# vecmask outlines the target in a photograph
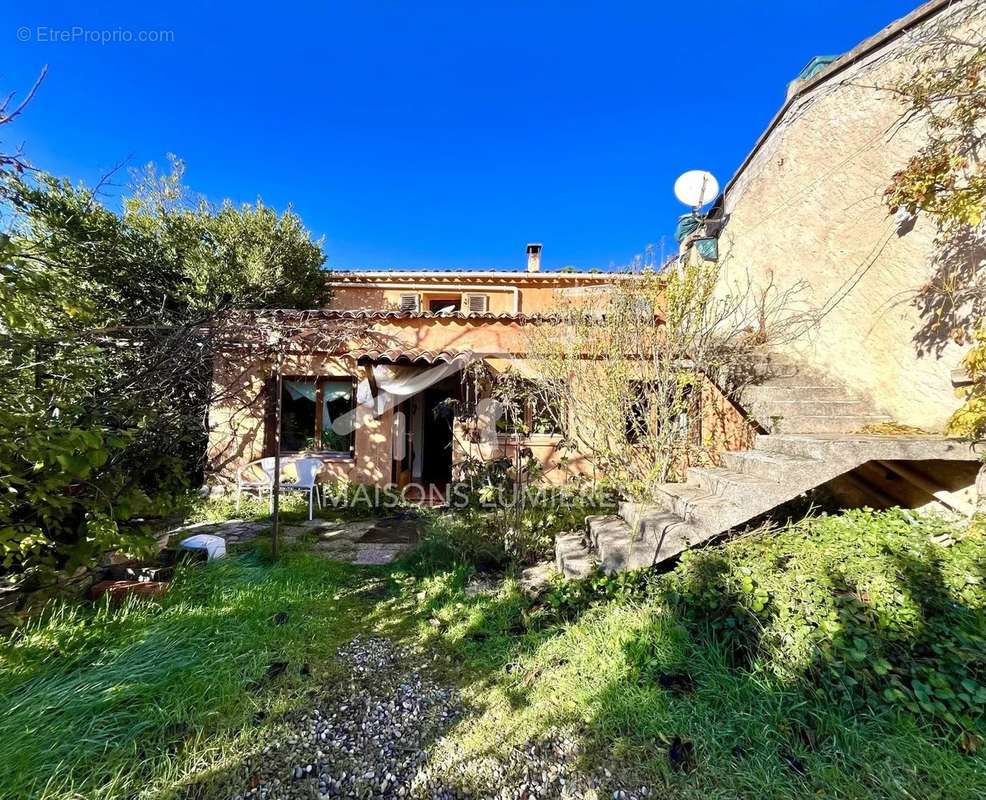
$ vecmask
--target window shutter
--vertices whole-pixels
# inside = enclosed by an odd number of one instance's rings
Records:
[[[468,303],[468,311],[471,313],[486,313],[488,310],[488,295],[483,295],[478,294],[474,295],[468,295],[467,299]]]
[[[406,293],[400,295],[400,311],[413,311],[415,312],[420,310],[420,298],[418,294],[414,293]]]

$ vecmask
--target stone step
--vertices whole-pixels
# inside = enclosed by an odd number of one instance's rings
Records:
[[[555,535],[555,563],[558,570],[567,579],[580,579],[588,577],[596,571],[597,563],[582,534],[580,533],[567,532]]]
[[[771,488],[761,492],[748,492],[742,496],[734,498],[716,497],[705,490],[681,484],[684,488],[676,492],[667,491],[664,498],[657,493],[655,498],[657,505],[665,507],[671,504],[683,510],[687,531],[682,533],[688,537],[687,546],[694,546],[707,542],[761,514],[777,504],[774,496],[782,493],[780,485],[768,484]]]
[[[651,567],[677,555],[691,545],[690,526],[679,518],[665,514],[665,523],[659,535],[654,532],[655,517],[651,516],[651,525],[632,526],[620,515],[587,517],[589,537],[596,550],[601,568],[606,574],[610,574]]]
[[[850,468],[872,460],[978,460],[968,440],[949,439],[933,435],[884,436],[867,434],[779,434],[757,435],[754,445],[754,451],[776,455],[815,459],[833,464],[851,464]]]
[[[745,492],[758,491],[768,488],[775,479],[743,472],[725,467],[690,467],[687,471],[687,482],[700,485],[713,494],[722,495],[736,496]]]
[[[855,415],[802,415],[786,417],[769,426],[772,433],[790,433],[856,433],[868,425],[891,421],[889,416],[875,414]]]
[[[822,436],[818,437],[805,434],[787,434],[779,432],[767,435],[757,435],[754,444],[754,449],[745,453],[752,454],[762,454],[754,457],[759,458],[812,460],[817,462],[828,459],[833,448],[838,448],[838,438]],[[733,455],[727,453],[727,458]]]
[[[742,498],[735,498],[715,495],[702,486],[687,483],[657,484],[654,488],[655,504],[688,522],[698,540],[703,541],[724,531],[741,521],[744,511],[737,501],[742,502]]]
[[[861,398],[853,396],[849,390],[842,386],[836,385],[807,384],[803,385],[793,384],[784,384],[780,385],[769,383],[755,385],[749,385],[742,388],[739,394],[741,402],[745,407],[761,402],[769,402],[777,400],[806,400],[810,401],[835,400],[857,400]]]
[[[748,410],[758,417],[764,417],[768,420],[773,417],[780,417],[782,422],[787,419],[792,418],[827,416],[859,416],[864,417],[872,415],[872,411],[865,401],[857,399],[830,399],[826,400],[810,399],[772,399],[758,401],[748,406]]]
[[[734,380],[738,380],[741,385],[803,386],[808,385],[837,386],[838,384],[815,371],[810,368],[792,361],[773,361],[769,363],[762,363],[741,365],[734,373]]]
[[[751,450],[725,452],[722,457],[724,465],[733,471],[779,483],[803,475],[807,476],[818,470],[821,465],[817,459],[770,450],[755,449]],[[761,439],[765,445],[772,436],[763,436],[758,438],[758,448]]]
[[[706,534],[688,524],[679,516],[662,507],[651,504],[644,504],[622,500],[618,507],[618,514],[637,534],[658,544],[673,531],[676,538],[683,538],[691,545],[698,544],[705,540]]]
[[[786,502],[869,461],[978,461],[968,442],[929,435],[885,436],[866,434],[758,434],[753,449],[723,453],[724,467],[690,467],[685,483],[655,485],[653,505],[627,502],[620,503],[618,515],[587,517],[587,539],[574,533],[556,537],[556,555],[560,569],[568,576],[584,577],[599,565],[607,574],[651,567],[750,522]]]

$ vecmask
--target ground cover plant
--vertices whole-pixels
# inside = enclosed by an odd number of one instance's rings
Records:
[[[429,746],[432,769],[447,768],[444,785],[464,792],[490,786],[481,766],[562,731],[582,742],[575,766],[600,778],[600,793],[647,786],[653,795],[673,797],[977,797],[986,774],[984,750],[984,545],[980,534],[898,510],[812,518],[781,531],[749,536],[687,555],[674,570],[556,585],[536,600],[521,594],[514,579],[485,576],[443,546],[450,521],[435,515],[419,551],[391,567],[357,568],[314,557],[300,541],[276,564],[265,558],[265,543],[223,562],[182,572],[172,593],[161,601],[110,608],[59,605],[0,646],[0,797],[229,797],[237,792],[221,780],[232,765],[274,740],[287,719],[339,682],[337,647],[359,636],[385,636],[421,653],[434,679],[459,687],[467,713]]]
[[[485,710],[465,723],[445,746],[456,759],[480,758],[496,746],[507,750],[558,727],[578,730],[592,742],[586,749],[629,785],[658,785],[671,796],[757,797],[820,794],[831,797],[975,797],[986,774],[982,748],[986,707],[985,547],[980,533],[961,534],[938,518],[917,518],[904,511],[862,512],[806,520],[785,531],[742,538],[720,547],[689,553],[675,570],[664,576],[647,573],[559,585],[540,602],[528,605],[509,592],[471,602],[449,582],[420,633],[466,654],[466,662],[496,677],[478,684],[471,698]]]
[[[612,495],[601,490],[561,487],[540,490],[528,493],[505,491],[499,495],[496,482],[487,482],[468,494],[450,495],[469,498],[469,503],[454,513],[432,515],[427,544],[440,563],[455,562],[467,563],[479,569],[502,569],[510,565],[516,568],[553,558],[554,538],[558,532],[584,527],[586,515],[608,513],[616,508]]]

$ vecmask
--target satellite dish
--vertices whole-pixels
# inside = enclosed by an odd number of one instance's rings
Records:
[[[676,197],[687,206],[697,209],[712,201],[719,194],[719,186],[717,180],[710,172],[702,170],[691,170],[684,173],[675,181],[674,190]]]

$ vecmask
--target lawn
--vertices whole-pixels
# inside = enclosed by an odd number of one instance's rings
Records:
[[[60,605],[0,646],[0,795],[10,798],[224,796],[208,778],[262,745],[272,729],[339,676],[334,651],[361,632],[387,636],[425,653],[437,677],[458,686],[471,711],[433,745],[432,763],[458,765],[448,782],[467,790],[483,782],[470,768],[562,729],[585,742],[580,759],[585,770],[607,769],[614,786],[648,786],[661,797],[722,797],[970,798],[980,796],[986,775],[984,754],[986,557],[981,536],[897,512],[811,519],[778,533],[750,536],[691,555],[671,573],[556,587],[538,601],[524,597],[510,578],[478,593],[471,567],[449,563],[436,541],[447,527],[440,516],[431,521],[436,536],[402,564],[364,570],[328,562],[297,547],[272,564],[261,548],[212,565],[186,569],[166,599],[110,609]]]

